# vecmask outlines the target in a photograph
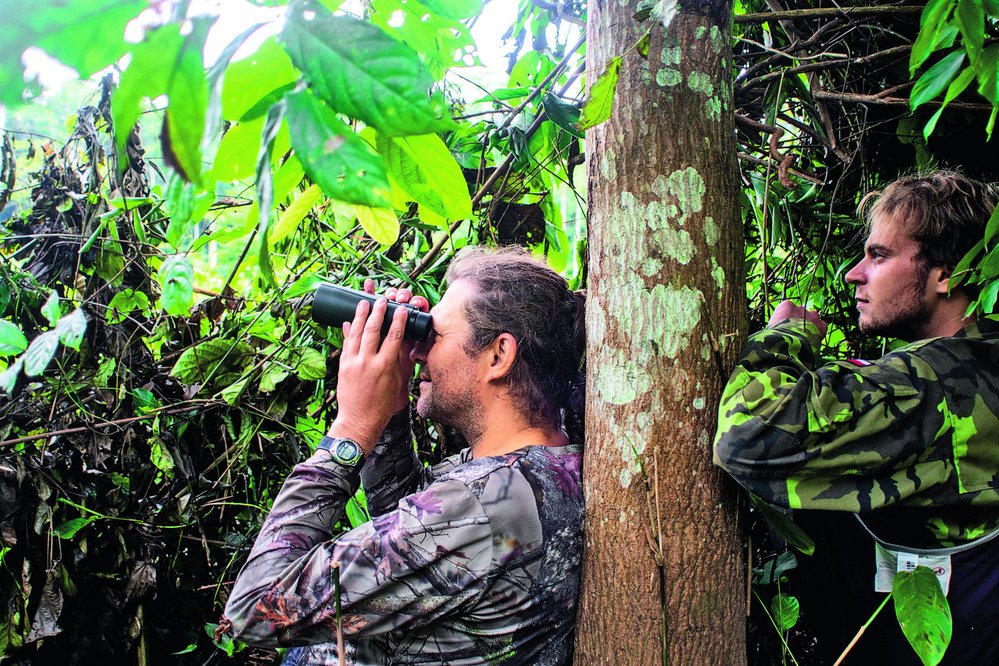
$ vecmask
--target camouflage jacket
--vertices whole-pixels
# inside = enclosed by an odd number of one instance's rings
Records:
[[[986,320],[968,325],[955,336],[927,339],[898,349],[875,361],[823,361],[815,354],[821,338],[815,325],[789,320],[752,335],[722,397],[714,449],[714,460],[750,492],[780,507],[874,513],[884,524],[894,524],[911,545],[949,545],[973,539],[999,526],[999,324]]]
[[[575,446],[557,448],[534,446],[496,457],[471,458],[468,449],[427,470],[413,453],[407,414],[395,416],[361,471],[340,466],[322,450],[294,468],[276,499],[224,610],[236,637],[256,646],[308,646],[288,651],[284,664],[337,664],[333,564],[340,563],[341,615],[349,664],[475,664],[490,663],[555,665],[571,663],[582,546],[581,448]],[[331,532],[363,477],[372,521],[337,536]]]

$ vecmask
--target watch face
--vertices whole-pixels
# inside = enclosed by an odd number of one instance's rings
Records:
[[[334,455],[339,461],[350,464],[355,463],[360,457],[361,452],[358,446],[355,442],[345,439],[337,442],[335,448]]]

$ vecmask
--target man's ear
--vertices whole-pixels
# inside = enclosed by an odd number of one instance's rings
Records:
[[[508,375],[516,358],[518,351],[516,339],[509,333],[504,332],[497,336],[486,350],[486,359],[488,364],[485,379],[489,381],[502,379]]]
[[[933,280],[932,288],[936,294],[946,297],[950,295],[950,279],[952,275],[952,267],[945,265],[943,266],[933,267],[931,271],[931,280]]]

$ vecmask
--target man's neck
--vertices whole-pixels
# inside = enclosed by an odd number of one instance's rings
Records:
[[[934,315],[921,332],[920,339],[954,336],[966,326],[976,321],[974,316],[965,316],[970,302],[966,299],[949,300],[936,309]]]
[[[531,425],[529,421],[506,395],[485,402],[479,432],[463,432],[470,446],[473,458],[502,455],[531,445],[554,446],[564,446],[568,444],[568,438],[565,432],[558,427]]]

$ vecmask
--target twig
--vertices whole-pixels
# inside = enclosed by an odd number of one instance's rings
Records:
[[[877,94],[837,93],[826,91],[816,91],[813,96],[816,99],[865,104],[873,104],[893,106],[910,106],[910,100],[905,98],[891,97],[882,97]],[[950,102],[947,108],[980,111],[991,111],[993,106],[985,104],[958,102]],[[932,100],[923,103],[923,106],[938,107],[944,103],[939,100]]]
[[[866,6],[835,8],[818,8],[800,9],[737,15],[733,17],[734,23],[745,24],[762,23],[770,21],[779,21],[791,19],[799,19],[835,17],[850,17],[866,15],[895,15],[918,14],[922,12],[924,5],[917,6]]]
[[[214,400],[203,400],[196,403],[178,407],[165,406],[152,410],[147,414],[77,427],[36,434],[9,440],[0,441],[0,447],[9,446],[41,439],[89,431],[99,428],[122,425],[159,416],[185,412],[212,405],[220,405],[225,403]]]

